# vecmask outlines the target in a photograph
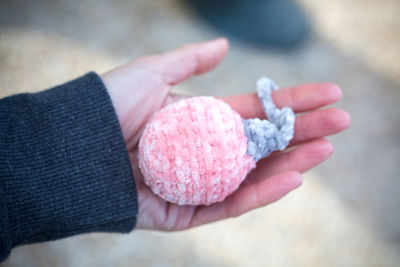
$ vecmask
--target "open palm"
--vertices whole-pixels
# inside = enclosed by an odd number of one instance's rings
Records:
[[[139,139],[146,124],[154,113],[163,107],[184,98],[184,96],[169,94],[170,87],[194,75],[206,72],[214,68],[221,62],[228,50],[228,43],[224,38],[208,42],[188,45],[167,53],[142,58],[103,74],[102,78],[108,90],[116,111],[128,149],[138,193],[139,209],[136,228],[166,230],[180,230],[238,215],[258,207],[264,206],[279,199],[302,183],[301,173],[306,171],[322,162],[332,154],[333,148],[331,144],[322,138],[347,128],[350,122],[350,117],[345,111],[334,108],[316,110],[341,99],[341,90],[334,85],[325,83],[303,85],[289,88],[284,88],[273,92],[274,101],[278,107],[289,106],[297,113],[301,112],[295,122],[295,134],[290,146],[295,146],[294,149],[273,154],[259,162],[256,169],[252,171],[241,185],[238,190],[221,202],[208,206],[180,206],[167,202],[156,195],[145,185],[137,161]],[[263,110],[256,94],[220,98],[226,102],[244,118],[265,117]]]

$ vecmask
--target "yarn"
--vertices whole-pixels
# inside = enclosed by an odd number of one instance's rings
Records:
[[[243,121],[246,136],[248,137],[248,146],[247,153],[255,158],[256,161],[271,154],[272,152],[285,149],[293,137],[295,116],[293,110],[287,107],[280,109],[276,108],[271,95],[272,90],[277,90],[278,88],[274,82],[268,78],[264,77],[257,82],[257,87],[258,95],[268,119],[269,120],[261,120],[257,118],[244,120]]]
[[[250,171],[256,167],[256,162],[276,150],[283,150],[287,145],[293,136],[294,113],[290,108],[276,109],[271,97],[271,91],[277,88],[273,82],[265,77],[258,81],[258,93],[265,111],[270,121],[255,119],[242,120],[239,114],[230,108],[228,104],[212,97],[195,97],[179,101],[168,106],[157,112],[146,126],[139,144],[139,166],[144,177],[144,181],[154,193],[166,200],[181,205],[207,205],[222,201],[237,189]]]

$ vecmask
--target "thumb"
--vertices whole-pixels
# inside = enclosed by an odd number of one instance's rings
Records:
[[[207,72],[215,68],[223,59],[228,51],[229,44],[226,38],[219,38],[211,41],[199,43],[189,44],[177,49],[157,56],[158,58],[158,64],[157,69],[162,78],[167,84],[172,85],[177,84],[189,78],[194,75]]]

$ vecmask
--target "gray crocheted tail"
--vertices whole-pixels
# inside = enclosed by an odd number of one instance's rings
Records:
[[[268,156],[273,152],[279,150],[284,150],[287,146],[293,137],[295,117],[293,110],[289,107],[285,107],[281,109],[276,108],[271,95],[272,90],[276,90],[278,88],[274,81],[273,81],[268,78],[264,77],[257,81],[257,91],[264,110],[267,116],[268,120],[261,120],[257,118],[253,119],[247,119],[243,120],[245,133],[248,138],[248,144],[247,153],[255,158],[256,161]]]

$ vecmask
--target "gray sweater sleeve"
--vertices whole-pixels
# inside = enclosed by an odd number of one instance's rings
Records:
[[[134,228],[138,210],[137,195],[129,158],[117,117],[106,89],[99,76],[94,73],[89,73],[82,77],[67,83],[42,92],[31,94],[20,94],[0,99],[0,261],[5,259],[13,247],[24,244],[52,240],[83,233],[102,231],[109,232],[129,232]]]

